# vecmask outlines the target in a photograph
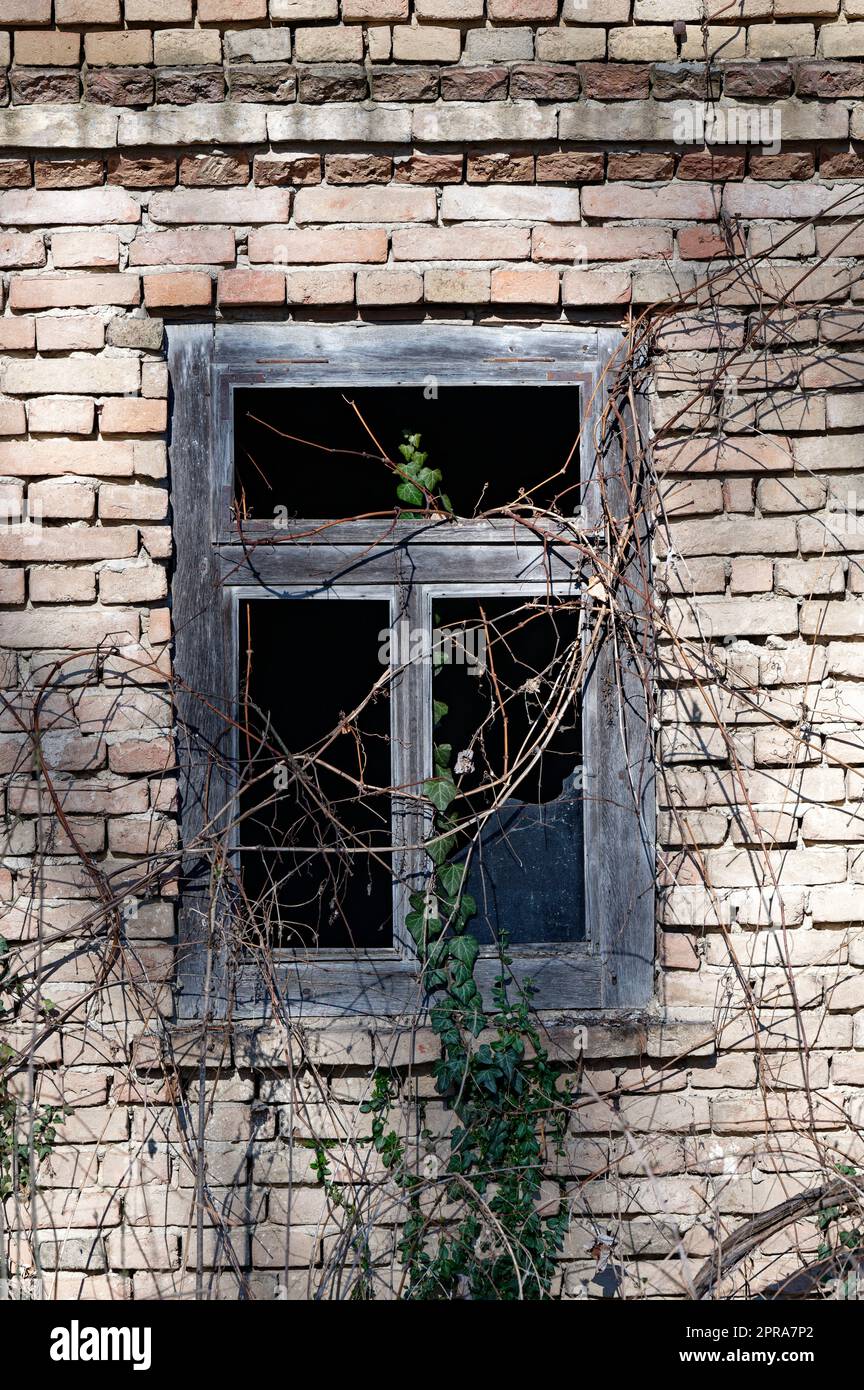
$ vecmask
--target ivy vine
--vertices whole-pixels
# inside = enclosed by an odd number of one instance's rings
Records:
[[[512,983],[506,937],[499,944],[500,971],[491,987],[491,1007],[486,1008],[475,975],[480,948],[469,927],[478,907],[466,888],[467,866],[456,859],[458,818],[452,812],[460,796],[452,770],[452,746],[433,742],[433,775],[421,788],[433,816],[433,832],[425,845],[431,867],[425,891],[411,894],[406,926],[417,948],[430,1005],[429,1021],[440,1042],[441,1058],[435,1065],[435,1088],[454,1113],[446,1171],[445,1195],[461,1212],[455,1224],[432,1229],[421,1204],[422,1179],[409,1169],[404,1141],[386,1123],[396,1097],[396,1081],[388,1071],[376,1073],[373,1094],[360,1108],[372,1116],[372,1144],[408,1199],[408,1213],[398,1250],[406,1271],[408,1299],[534,1300],[548,1298],[570,1219],[566,1209],[543,1215],[539,1198],[548,1149],[561,1150],[571,1095],[542,1045],[531,1007],[532,985]],[[413,493],[404,481],[397,490],[400,500],[414,506],[442,480],[438,470],[428,470],[419,435],[406,435],[402,452],[408,468],[418,470]],[[436,731],[449,710],[445,702],[434,700],[433,725]]]

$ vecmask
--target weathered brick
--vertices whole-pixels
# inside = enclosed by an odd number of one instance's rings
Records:
[[[108,184],[118,184],[132,188],[173,187],[177,180],[177,163],[175,159],[158,156],[143,156],[131,157],[121,153],[108,156]]]
[[[530,230],[526,228],[475,226],[462,225],[450,228],[409,228],[394,230],[392,238],[394,260],[440,261],[461,260],[513,260],[527,258],[530,250]]]
[[[301,155],[297,156],[264,154],[254,156],[254,180],[257,185],[269,187],[321,182],[321,155]]]
[[[204,229],[139,234],[129,247],[129,266],[190,265],[233,265],[236,257],[235,235],[233,229],[221,228],[216,230]]]
[[[313,231],[298,231],[278,227],[254,229],[249,232],[248,251],[250,261],[289,264],[321,264],[329,262],[363,263],[387,261],[387,233],[382,229],[365,230],[341,228],[330,228]]]
[[[212,280],[208,272],[189,271],[164,274],[149,274],[144,277],[144,303],[148,309],[159,309],[209,307],[212,299]]]
[[[278,189],[249,188],[241,190],[197,190],[193,192],[178,188],[170,193],[157,193],[151,198],[150,213],[154,222],[165,224],[207,224],[262,223],[287,221],[290,215],[291,193]]]
[[[503,185],[480,188],[463,187],[445,188],[442,193],[441,214],[443,221],[472,221],[485,219],[512,222],[524,221],[579,222],[579,194],[577,190],[548,188],[542,189],[517,188]]]
[[[404,270],[373,270],[369,271],[358,271],[356,278],[356,297],[358,305],[368,306],[398,304],[413,304],[421,301],[423,296],[423,286],[422,277],[414,271]]]
[[[61,192],[13,190],[0,194],[0,223],[13,226],[47,226],[67,224],[85,225],[91,223],[97,226],[108,223],[138,223],[141,215],[140,205],[123,190],[114,188],[102,188],[85,191],[71,191]]]
[[[103,435],[161,433],[167,429],[167,401],[137,398],[120,399],[105,402],[100,415],[100,426]]]
[[[289,271],[286,276],[288,303],[301,305],[318,304],[343,304],[352,302],[354,295],[354,276],[352,271],[340,270],[302,271]]]
[[[559,279],[557,271],[538,269],[510,269],[506,270],[493,270],[491,278],[491,297],[493,302],[504,302],[528,304],[557,304],[559,299]]]
[[[424,298],[431,303],[468,304],[489,303],[491,296],[491,277],[489,270],[443,268],[426,271],[424,277]]]
[[[84,34],[85,55],[88,65],[99,66],[133,66],[150,64],[153,60],[153,44],[152,33],[148,30],[131,30],[95,31]]]
[[[55,269],[96,268],[116,268],[119,261],[119,240],[116,234],[94,230],[85,232],[54,233],[51,241],[52,257]]]
[[[235,154],[197,154],[181,158],[179,174],[181,184],[192,187],[243,187],[249,182],[249,163],[245,155]]]
[[[92,432],[95,418],[95,406],[93,401],[82,398],[68,398],[62,397],[42,397],[29,402],[27,408],[27,415],[30,431],[34,434],[56,434],[87,435]]]
[[[145,68],[117,67],[90,68],[84,75],[85,97],[86,102],[111,107],[134,106],[148,106],[154,101],[155,85],[154,74]]]
[[[70,394],[124,394],[137,390],[141,376],[137,360],[103,357],[98,358],[22,361],[10,361],[6,367],[3,383],[4,389],[10,394],[28,395],[65,393]]]
[[[0,0],[0,23],[19,25],[33,25],[50,24],[52,17],[52,7],[51,0]]]
[[[73,160],[37,159],[34,163],[34,181],[37,188],[44,189],[83,188],[94,187],[102,183],[102,161],[97,159],[82,159]]]
[[[222,271],[218,278],[218,300],[221,306],[256,306],[279,305],[285,303],[285,278],[283,274],[271,271],[241,270]]]
[[[17,310],[101,306],[134,306],[140,302],[140,282],[136,275],[120,273],[112,274],[54,276],[17,276],[13,279],[10,292],[10,305]]]
[[[94,316],[65,316],[41,318],[37,324],[37,344],[39,352],[87,350],[100,350],[104,345],[105,330],[102,321]]]
[[[563,303],[569,305],[615,303],[627,303],[631,295],[631,285],[629,273],[623,271],[593,270],[569,270],[564,273],[562,289]]]
[[[554,138],[557,132],[557,123],[554,111],[531,102],[519,102],[499,110],[495,104],[483,103],[445,106],[414,109],[412,125],[413,137],[419,143],[451,143],[493,141],[543,140]]]
[[[33,30],[25,30],[15,35],[14,61],[18,64],[26,66],[77,66],[80,60],[81,37],[77,32],[55,30],[45,33],[39,33]]]
[[[503,65],[474,68],[456,66],[443,70],[440,77],[440,92],[443,100],[472,102],[485,101],[503,101],[507,99],[510,75],[510,69]]]
[[[436,220],[437,206],[434,191],[404,187],[396,187],[364,189],[333,189],[318,187],[301,189],[296,195],[295,208],[295,220],[301,224],[340,222],[430,222]]]

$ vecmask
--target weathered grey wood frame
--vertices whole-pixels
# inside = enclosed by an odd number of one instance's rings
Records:
[[[394,949],[383,952],[276,953],[275,977],[265,981],[258,962],[230,958],[234,946],[210,930],[218,913],[206,855],[194,852],[202,832],[220,830],[219,813],[229,800],[234,735],[228,718],[236,695],[236,608],[240,595],[321,597],[333,592],[402,597],[419,620],[430,593],[563,592],[581,581],[572,550],[515,523],[352,522],[318,531],[304,519],[292,532],[265,522],[234,529],[229,513],[233,463],[233,392],[239,387],[414,385],[434,377],[438,385],[575,385],[581,389],[583,512],[576,524],[596,530],[603,520],[600,492],[625,504],[620,451],[613,442],[599,459],[593,450],[594,428],[604,405],[606,367],[622,341],[618,329],[497,329],[468,326],[224,326],[183,324],[169,329],[169,365],[173,399],[170,455],[176,565],[172,584],[183,844],[179,979],[181,1017],[263,1018],[276,991],[293,1017],[412,1015],[423,1002],[410,943],[399,929],[401,903],[394,902]],[[536,981],[538,1007],[566,1011],[642,1007],[652,995],[654,944],[654,794],[643,673],[614,659],[609,643],[596,655],[584,694],[586,943],[579,946],[514,951],[514,975]],[[416,686],[393,703],[397,713],[424,707],[423,671],[410,668],[400,678]],[[500,967],[492,952],[477,965],[480,983],[488,987]],[[431,728],[414,728],[425,763],[431,763]],[[225,853],[232,850],[231,834],[225,830]],[[561,526],[572,542],[574,525]]]

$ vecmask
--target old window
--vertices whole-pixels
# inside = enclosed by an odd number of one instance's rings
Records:
[[[585,651],[585,613],[590,609],[579,537],[602,534],[601,468],[621,472],[621,456],[599,463],[592,445],[615,333],[469,329],[258,326],[172,329],[172,494],[177,551],[174,593],[184,847],[181,987],[185,1014],[226,1004],[230,976],[234,1015],[259,1016],[276,988],[295,1012],[387,1014],[407,1011],[418,1001],[418,972],[406,916],[427,879],[436,832],[428,794],[445,775],[456,790],[448,811],[448,856],[465,866],[483,982],[498,974],[503,933],[517,978],[532,978],[541,1008],[642,1005],[650,995],[653,933],[651,787],[640,701],[612,688],[605,653]]]

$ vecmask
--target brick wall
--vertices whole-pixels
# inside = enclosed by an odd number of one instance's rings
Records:
[[[616,1237],[613,1284],[627,1296],[679,1297],[716,1235],[813,1183],[841,1157],[859,1164],[864,1035],[864,833],[861,815],[864,601],[859,425],[864,421],[864,313],[860,280],[864,47],[862,0],[677,0],[268,0],[0,0],[0,351],[0,503],[13,524],[26,503],[32,523],[0,527],[4,839],[0,875],[0,935],[47,967],[60,1028],[26,1017],[4,1037],[25,1055],[35,1041],[40,1101],[63,1097],[73,1110],[41,1179],[41,1264],[61,1297],[182,1297],[194,1286],[194,1140],[184,1105],[197,1106],[201,1040],[160,1026],[172,1017],[173,883],[153,879],[103,976],[104,947],[85,949],[106,872],[116,892],[148,855],[176,844],[171,730],[166,318],[463,322],[467,333],[490,323],[618,323],[657,314],[650,398],[665,519],[657,541],[662,643],[658,1003],[642,1020],[550,1020],[552,1046],[584,1090],[563,1157],[551,1160],[545,1202],[574,1208],[559,1288],[566,1297],[598,1296],[611,1285],[592,1254],[598,1230]],[[339,1260],[338,1224],[312,1169],[309,1136],[336,1140],[336,1175],[368,1209],[381,1297],[399,1283],[391,1263],[397,1204],[384,1209],[359,1106],[378,1062],[404,1068],[407,1118],[436,1162],[449,1118],[432,1091],[433,1038],[363,1025],[206,1037],[208,1209],[204,1264],[213,1295],[236,1298],[240,1269],[255,1297],[308,1297]],[[779,1236],[744,1272],[758,1284],[792,1271],[819,1242],[813,1226]],[[27,1212],[8,1211],[12,1264],[26,1270],[34,1260]],[[709,145],[702,140],[706,109],[718,114]]]

